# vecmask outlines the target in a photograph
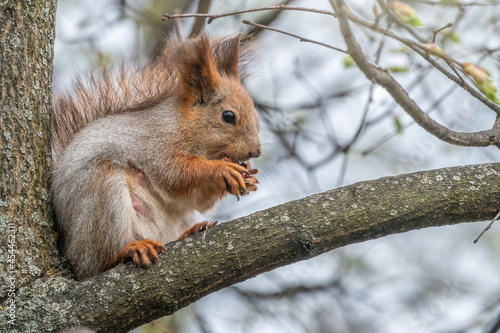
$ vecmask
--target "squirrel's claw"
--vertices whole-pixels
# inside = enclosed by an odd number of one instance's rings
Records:
[[[232,179],[225,179],[226,185],[226,191],[236,196],[239,201],[239,195],[243,196],[246,195],[250,192],[257,190],[258,179],[254,176],[259,173],[259,169],[252,169],[250,161],[239,162],[232,159],[228,157],[221,159],[232,167],[230,171]]]
[[[184,232],[178,239],[182,239],[197,233],[213,227],[217,225],[219,221],[215,221],[207,222],[209,221],[205,221],[196,224],[192,227]]]
[[[149,267],[152,262],[158,262],[159,260],[157,256],[161,253],[166,251],[166,250],[161,243],[149,239],[144,240],[131,242],[124,247],[118,256],[118,262],[125,262],[131,260],[139,267]]]

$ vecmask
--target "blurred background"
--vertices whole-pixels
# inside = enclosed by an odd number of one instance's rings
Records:
[[[254,163],[261,170],[259,190],[237,202],[235,198],[225,198],[207,218],[222,222],[314,193],[365,180],[429,169],[487,162],[500,162],[499,149],[457,147],[440,141],[415,124],[382,88],[375,86],[340,52],[270,31],[253,29],[240,21],[245,19],[345,49],[336,19],[331,16],[294,11],[267,11],[224,17],[205,25],[205,20],[184,19],[180,21],[180,33],[186,37],[202,29],[212,36],[251,32],[255,35],[256,53],[247,87],[261,116],[264,155]],[[265,332],[495,332],[495,325],[500,319],[500,225],[495,225],[474,245],[474,240],[485,226],[486,222],[414,231],[345,247],[312,259],[275,270],[208,296],[171,316],[157,320],[132,332]],[[165,37],[174,32],[173,20],[161,21],[162,14],[177,11],[218,13],[283,3],[294,6],[331,10],[328,0],[295,1],[207,0],[92,0],[88,1],[60,0],[58,10],[54,86],[55,91],[69,87],[74,75],[135,59],[147,63],[162,48]],[[400,43],[365,28],[354,27],[355,36],[370,60],[390,70],[418,104],[438,122],[456,131],[474,131],[491,128],[495,117],[494,113]],[[454,26],[437,34],[435,43],[460,62],[472,62],[489,70],[496,84],[500,87],[500,0],[418,0],[408,2],[416,11],[424,26],[410,32],[394,23],[390,30],[408,38],[430,42],[434,31],[451,22]],[[348,0],[347,5],[361,17],[373,21],[373,0]],[[391,24],[382,18],[381,25]]]

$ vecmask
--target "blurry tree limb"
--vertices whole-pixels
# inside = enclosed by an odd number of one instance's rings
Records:
[[[495,333],[499,331],[500,329],[500,314],[496,319],[491,328],[489,329],[487,333]]]
[[[404,44],[427,61],[446,76],[496,113],[500,115],[500,106],[491,101],[480,92],[465,81],[457,72],[455,66],[462,68],[464,64],[450,56],[440,52],[438,53],[427,45],[422,44],[423,39],[419,36],[415,37],[421,42],[416,42],[410,39],[402,37],[390,30],[379,25],[378,21],[370,22],[364,20],[350,11],[343,1],[335,7],[336,1],[330,0],[335,11],[320,10],[311,8],[288,6],[284,4],[277,6],[270,6],[229,12],[221,14],[163,14],[163,20],[175,18],[200,17],[208,17],[208,23],[215,19],[250,12],[276,10],[294,10],[322,14],[337,17],[337,11],[341,10],[344,22],[343,27],[348,29],[352,36],[347,20],[390,37]],[[500,136],[495,129],[473,133],[464,133],[454,132],[437,123],[423,113],[414,101],[411,107],[412,111],[406,110],[419,124],[432,134],[449,143],[464,146],[485,146],[494,145],[500,147]],[[245,20],[244,23],[263,29],[271,30],[297,38],[301,40],[319,44],[341,52],[345,52],[338,48],[315,41],[309,40],[296,35],[260,24],[251,22]],[[378,74],[376,79],[380,80],[384,77],[390,77],[394,87],[398,86],[401,93],[407,94],[404,90],[390,74]],[[431,58],[430,54],[436,55],[443,59],[452,69],[455,74],[447,70],[435,60]],[[389,87],[375,80],[375,71],[369,76],[364,72],[371,80],[380,84],[387,89]],[[362,58],[368,63],[358,44]],[[405,25],[405,29],[413,30]],[[380,72],[383,70],[375,66]],[[406,100],[411,100],[408,95]],[[401,101],[395,100],[401,105]],[[352,49],[354,44],[350,44]],[[353,37],[353,41],[357,43]]]
[[[393,77],[389,72],[369,62],[355,38],[349,25],[348,15],[349,12],[343,0],[330,0],[334,9],[337,14],[343,36],[348,48],[348,52],[352,57],[360,69],[369,79],[385,88],[399,105],[422,127],[430,133],[442,140],[452,144],[463,146],[476,146],[483,147],[493,145],[500,148],[500,132],[497,126],[493,126],[490,130],[470,133],[457,132],[439,124],[427,115],[408,94],[400,84]]]
[[[271,11],[265,15],[258,19],[256,23],[264,26],[268,26],[278,18],[279,16],[283,11],[281,10],[274,10],[276,11]],[[245,33],[251,36],[258,36],[263,30],[261,27],[255,26],[254,27],[250,29]],[[293,0],[285,0],[287,1],[283,1],[281,5],[284,6],[288,5]]]
[[[390,30],[381,26],[376,23],[366,21],[356,15],[342,2],[342,14],[344,18],[366,28],[379,32],[400,42],[407,46],[427,61],[447,77],[465,90],[492,110],[498,114],[500,114],[500,106],[489,100],[482,94],[468,84],[461,78],[448,71],[435,60],[428,55],[435,53],[425,45],[419,43],[407,38],[402,37]],[[439,54],[439,56],[449,63],[454,63],[459,66],[463,66],[463,64],[450,56],[445,54]],[[334,1],[330,0],[333,6]]]
[[[190,37],[194,37],[202,32],[205,25],[205,19],[202,17],[197,17],[191,29],[190,33]],[[197,13],[208,13],[212,1],[210,0],[200,0],[198,4]]]
[[[346,245],[417,229],[492,219],[499,209],[500,187],[500,163],[439,169],[362,182],[297,200],[240,218],[180,241],[167,244],[167,253],[160,255],[161,262],[147,270],[139,269],[131,264],[121,265],[109,271],[82,282],[56,277],[41,278],[17,291],[15,327],[8,325],[5,311],[0,312],[0,331],[19,332],[53,332],[72,326],[87,325],[100,332],[124,332],[159,317],[170,314],[213,292],[281,266],[307,259]]]
[[[163,14],[162,20],[167,20],[175,18],[186,18],[196,17],[208,18],[207,23],[210,24],[213,20],[224,17],[260,11],[264,11],[277,10],[281,11],[286,10],[310,12],[327,15],[335,17],[335,13],[329,11],[317,9],[302,7],[288,6],[282,3],[282,5],[262,7],[258,8],[254,8],[243,10],[239,10],[225,13],[221,14],[212,14],[196,13],[192,14],[188,13],[184,14],[169,14],[167,13]]]
[[[2,167],[0,192],[1,204],[0,226],[8,230],[11,220],[23,227],[16,240],[18,270],[14,298],[0,298],[0,332],[52,332],[73,326],[88,325],[102,332],[123,332],[166,314],[170,314],[210,293],[283,265],[313,257],[341,246],[420,228],[491,219],[497,211],[500,194],[500,164],[488,164],[435,170],[359,183],[298,200],[244,217],[186,239],[166,245],[169,251],[160,257],[162,262],[148,270],[141,270],[131,265],[120,265],[114,269],[83,282],[55,276],[50,269],[51,264],[59,267],[48,205],[47,184],[50,161],[48,129],[55,2],[39,0],[30,7],[22,2],[5,1],[0,11],[3,36],[0,40],[4,53],[2,103]],[[381,81],[397,93],[399,88],[388,77],[381,74]],[[379,68],[361,58],[360,63],[378,75]],[[15,303],[15,319],[11,318],[8,304]],[[498,119],[493,130],[499,131]],[[403,93],[402,100],[410,99]],[[3,246],[2,260],[6,258]]]
[[[424,43],[426,41],[420,35],[416,33],[415,29],[412,27],[406,24],[399,19],[397,15],[396,15],[390,10],[388,8],[385,2],[381,0],[377,0],[378,5],[380,6],[384,13],[388,16],[391,21],[392,22],[396,23],[397,26],[403,29],[404,29],[420,42]]]
[[[375,141],[369,146],[362,151],[362,155],[366,155],[370,153],[391,139],[395,137],[400,133],[397,129],[396,131],[387,134],[381,138]],[[432,113],[441,104],[452,95],[453,91],[459,87],[455,85],[453,85],[443,93],[441,95],[428,109],[426,112],[428,114]],[[416,124],[413,120],[412,122],[406,124],[402,124],[401,130],[405,130]]]
[[[346,51],[331,45],[299,36],[285,31],[274,28],[261,24],[260,24],[246,20],[243,20],[242,23],[255,27],[272,31],[287,35],[288,36],[293,37],[298,39],[302,42],[307,42],[315,44],[335,50],[342,53],[347,53]]]

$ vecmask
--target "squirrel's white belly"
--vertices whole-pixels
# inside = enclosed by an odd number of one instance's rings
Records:
[[[125,201],[126,213],[129,220],[127,224],[131,225],[131,235],[137,236],[141,239],[151,239],[165,244],[178,239],[180,235],[193,226],[197,221],[197,216],[196,212],[193,208],[180,206],[178,202],[174,202],[168,195],[157,189],[146,188],[142,186],[137,186],[133,190],[129,187],[126,194],[123,197]]]

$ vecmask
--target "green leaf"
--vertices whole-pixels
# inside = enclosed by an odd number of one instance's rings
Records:
[[[450,35],[451,42],[452,41],[456,43],[460,43],[461,41],[461,39],[459,35],[454,31],[452,31]]]
[[[442,31],[441,30],[440,35],[442,35],[444,39],[450,40],[455,43],[460,43],[461,41],[460,35],[457,34],[456,31],[452,30],[448,31]]]
[[[355,65],[354,59],[349,55],[347,56],[343,59],[343,61],[344,67],[349,68],[347,67],[351,67]]]
[[[400,66],[392,66],[388,68],[389,71],[395,73],[405,73],[409,71],[408,67]]]
[[[400,121],[399,117],[395,116],[394,117],[394,124],[396,128],[396,131],[398,134],[403,132],[403,126]]]

